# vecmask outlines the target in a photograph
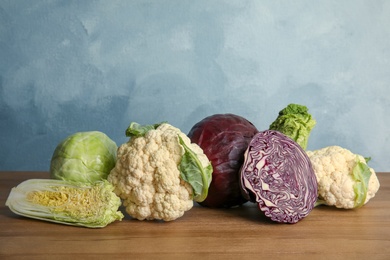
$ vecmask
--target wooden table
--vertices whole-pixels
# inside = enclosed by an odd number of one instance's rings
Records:
[[[209,209],[197,205],[182,217],[172,222],[140,221],[127,217],[120,222],[115,222],[102,229],[92,229],[62,225],[20,217],[11,212],[4,204],[12,187],[27,179],[34,178],[48,178],[48,172],[0,172],[0,259],[155,259],[330,259],[390,259],[390,173],[378,173],[381,187],[375,198],[359,210],[342,210],[324,206],[316,208],[304,219],[296,224],[280,224],[269,221],[257,208],[255,204],[248,203],[241,207],[230,209]]]

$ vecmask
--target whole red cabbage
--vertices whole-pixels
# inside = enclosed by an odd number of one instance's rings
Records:
[[[244,153],[251,139],[258,131],[254,125],[246,119],[240,116],[232,114],[216,114],[205,118],[193,126],[188,135],[192,142],[199,145],[210,160],[213,167],[212,179],[207,197],[200,205],[210,207],[227,208],[243,204],[248,201],[242,195],[239,182],[239,172],[244,159]]]
[[[246,198],[254,202],[258,203],[260,210],[264,212],[266,216],[277,222],[291,223],[295,223],[307,216],[314,207],[317,197],[317,182],[312,165],[305,151],[293,140],[280,132],[271,130],[267,130],[258,133],[254,136],[245,153],[245,160],[242,166],[241,173],[241,187]]]

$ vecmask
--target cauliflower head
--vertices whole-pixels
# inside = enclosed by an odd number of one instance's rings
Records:
[[[355,154],[349,150],[338,146],[331,146],[313,151],[306,151],[311,161],[317,178],[318,186],[318,195],[319,203],[339,208],[350,209],[359,207],[367,203],[370,199],[374,197],[380,186],[379,181],[374,170],[367,166],[365,158],[361,155]]]
[[[132,135],[128,142],[123,144],[118,148],[117,155],[117,163],[108,176],[108,181],[112,183],[115,188],[114,192],[121,198],[128,214],[134,218],[141,220],[156,220],[172,221],[182,216],[184,212],[190,210],[193,206],[194,189],[190,184],[181,178],[181,173],[179,168],[182,158],[185,153],[185,146],[179,143],[184,142],[186,146],[196,153],[203,167],[211,165],[202,149],[195,144],[191,143],[189,138],[178,129],[167,123],[153,126],[143,132],[137,131],[138,134]]]

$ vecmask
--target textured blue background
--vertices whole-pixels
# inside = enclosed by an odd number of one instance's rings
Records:
[[[48,170],[52,153],[55,147],[63,138],[77,131],[100,130],[109,135],[118,145],[126,141],[124,131],[131,121],[148,124],[167,120],[187,133],[196,122],[211,114],[231,112],[245,117],[261,129],[267,129],[282,108],[292,102],[306,105],[317,121],[309,142],[309,150],[336,144],[373,159],[370,164],[377,171],[390,171],[390,116],[390,1],[349,0],[341,1],[162,1],[42,1],[0,0],[0,170]]]

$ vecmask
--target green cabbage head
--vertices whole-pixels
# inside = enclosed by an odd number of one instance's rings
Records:
[[[111,170],[115,166],[117,147],[116,143],[105,134],[98,131],[90,131],[88,132],[79,132],[71,135],[58,144],[52,156],[50,167],[50,175],[52,179],[55,179],[87,183],[92,183],[97,181],[106,179]]]
[[[305,106],[297,104],[289,104],[287,107],[280,111],[278,116],[275,120],[270,126],[269,129],[278,131],[284,134],[289,137],[295,141],[306,151],[309,137],[312,130],[316,124],[316,122],[312,116],[308,112],[308,108]]]

